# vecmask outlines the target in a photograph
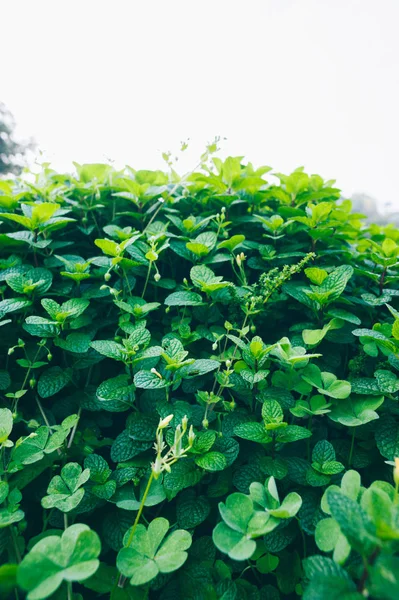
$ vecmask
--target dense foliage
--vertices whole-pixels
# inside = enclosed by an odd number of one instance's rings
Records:
[[[0,444],[1,448],[0,517],[0,589],[3,598],[88,598],[183,600],[277,600],[281,598],[360,600],[365,597],[392,600],[399,598],[399,465],[394,463],[399,454],[399,308],[398,229],[367,225],[331,181],[297,170],[290,175],[272,174],[267,166],[256,169],[239,158],[213,159],[210,145],[197,170],[180,179],[175,172],[116,170],[107,165],[76,165],[76,176],[58,174],[46,167],[36,180],[0,182],[0,326]]]

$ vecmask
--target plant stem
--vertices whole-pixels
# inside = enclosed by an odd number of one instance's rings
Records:
[[[348,466],[350,467],[352,463],[353,454],[354,446],[355,434],[355,430],[353,429],[351,440],[351,444],[350,449],[348,460]]]
[[[150,490],[151,485],[154,478],[154,473],[151,469],[151,474],[148,481],[141,501],[140,506],[131,530],[127,543],[125,547],[128,548],[131,544],[133,540],[136,529],[143,511],[145,502],[147,497]],[[121,574],[117,583],[118,587],[123,588],[126,581],[126,577]]]
[[[21,555],[18,547],[17,538],[14,525],[11,525],[10,530],[13,545],[16,558],[17,562],[20,563],[21,561]]]
[[[31,366],[30,366],[27,371],[21,387],[19,391],[24,391],[27,382],[31,372],[32,368]],[[16,412],[18,404],[19,398],[14,398],[13,403],[12,412]],[[41,348],[41,346],[38,347],[38,348],[31,364],[34,364],[40,352]]]
[[[71,433],[69,441],[67,447],[68,449],[71,448],[73,441],[79,422],[82,410],[82,409],[80,406],[78,413],[78,417],[77,421],[74,426]]]
[[[143,290],[141,298],[142,297],[143,299],[147,288],[148,283],[151,270],[152,266],[152,261],[150,261],[149,264],[147,272],[147,274]]]
[[[68,581],[66,582],[67,588],[67,598],[68,600],[72,600],[73,596],[72,587],[72,582]],[[67,513],[64,513],[64,529],[65,531],[68,527],[68,517]]]
[[[53,429],[52,426],[50,424],[46,415],[39,399],[37,395],[35,397],[36,403],[42,416],[44,421],[46,425],[50,430],[52,433]]]
[[[380,293],[381,295],[383,290],[385,278],[387,270],[387,269],[385,266],[382,272],[380,277],[379,286]]]
[[[126,547],[130,546],[133,540],[135,531],[142,513],[146,499],[150,490],[151,485],[154,478],[154,473],[155,472],[151,471],[151,474],[147,483],[141,502],[139,509],[137,514],[130,534],[128,540]]]

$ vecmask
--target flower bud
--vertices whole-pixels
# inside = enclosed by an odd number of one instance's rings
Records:
[[[151,368],[151,373],[155,374],[158,378],[162,379],[162,375],[154,368]]]
[[[236,255],[236,262],[239,267],[241,267],[241,259],[240,255]]]
[[[10,355],[14,353],[14,348],[9,348],[8,351],[8,355]]]
[[[188,420],[187,416],[185,415],[182,419],[181,425],[182,423],[182,428],[183,432],[185,432],[187,428]]]
[[[111,278],[111,274],[108,272],[107,271],[104,275],[104,280],[108,282]]]
[[[172,414],[170,415],[169,415],[163,419],[160,420],[158,427],[160,429],[167,427],[173,418],[175,416]]]
[[[161,277],[160,273],[156,273],[154,276],[154,279],[157,283],[161,278]]]
[[[209,424],[209,423],[208,419],[206,419],[204,418],[202,422],[202,426],[206,429],[208,428]]]
[[[51,361],[53,357],[51,353],[48,353],[47,356],[47,360],[50,361]]]
[[[232,363],[230,359],[227,359],[225,362],[227,368],[228,368],[230,367]]]
[[[188,439],[190,447],[193,445],[194,441],[196,436],[193,429],[193,426],[191,425],[189,430]]]
[[[100,288],[101,291],[103,291],[109,288],[108,287],[107,285],[101,285]]]
[[[31,388],[34,388],[36,384],[36,380],[33,378],[29,380],[29,384]]]
[[[158,478],[162,471],[162,460],[160,456],[157,456],[155,461],[151,466],[153,474],[155,479],[159,479]]]
[[[212,350],[215,351],[216,351],[218,346],[217,343],[218,342],[214,342],[212,345]]]

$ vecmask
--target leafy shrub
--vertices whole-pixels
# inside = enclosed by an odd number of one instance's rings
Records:
[[[214,148],[209,147],[198,170],[180,179],[175,172],[116,170],[107,165],[76,165],[77,177],[59,174],[46,167],[33,184],[20,180],[0,182],[1,389],[0,588],[3,597],[91,599],[273,600],[303,596],[304,600],[399,598],[399,384],[398,239],[397,228],[366,225],[332,182],[296,169],[291,175],[266,176],[269,167],[255,169],[238,158],[210,159]]]

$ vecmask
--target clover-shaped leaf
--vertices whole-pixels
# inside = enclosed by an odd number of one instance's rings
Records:
[[[78,419],[77,415],[70,415],[60,425],[52,426],[53,433],[51,435],[50,428],[46,426],[42,426],[28,436],[18,441],[12,452],[12,460],[14,465],[26,465],[31,464],[40,460],[46,455],[58,450],[64,443],[69,433],[76,423]]]
[[[266,480],[264,485],[258,482],[253,482],[250,486],[250,496],[252,499],[256,508],[262,508],[270,514],[275,520],[292,518],[297,514],[301,507],[302,503],[302,499],[296,492],[292,492],[287,495],[281,503],[280,500],[274,476]]]
[[[379,418],[376,409],[384,403],[384,396],[380,395],[381,396],[352,396],[334,406],[328,416],[332,421],[340,423],[348,427],[353,427],[363,425]]]
[[[86,468],[83,472],[81,466],[76,463],[68,463],[61,469],[61,475],[57,475],[53,477],[48,487],[47,492],[49,495],[42,498],[42,506],[47,509],[56,508],[64,512],[69,512],[77,507],[84,495],[85,491],[81,486],[90,478],[90,469]]]
[[[47,536],[36,543],[22,561],[18,569],[17,578],[19,586],[27,592],[27,600],[41,600],[49,597],[57,590],[63,581],[82,581],[92,576],[96,571],[100,563],[98,559],[101,549],[101,543],[97,534],[84,524],[75,524],[66,529],[61,537],[54,535]]]
[[[139,524],[136,529],[131,544],[127,546],[131,530],[126,533],[124,540],[125,547],[118,552],[117,565],[121,573],[130,579],[130,583],[135,586],[142,585],[152,580],[160,573],[170,573],[180,568],[186,560],[188,555],[186,551],[191,545],[192,541],[190,533],[182,529],[173,532],[163,541],[169,529],[169,521],[161,517],[153,520],[146,529],[144,525]]]
[[[300,509],[302,502],[301,497],[295,492],[289,493],[281,504],[274,477],[269,477],[264,485],[254,481],[250,486],[250,496],[240,493],[234,493],[228,496],[225,503],[219,503],[219,511],[223,521],[217,525],[213,532],[213,540],[218,549],[234,560],[245,560],[251,557],[255,551],[256,547],[255,539],[272,531],[284,520],[294,517]]]
[[[331,403],[328,403],[323,395],[314,395],[308,400],[299,400],[295,403],[295,407],[290,408],[290,412],[296,417],[300,418],[309,417],[310,414],[316,416],[326,414],[330,412]]]
[[[333,517],[329,517],[320,520],[317,524],[315,532],[315,541],[320,550],[327,552],[333,552],[333,559],[339,564],[344,564],[350,553],[351,547],[345,535],[342,533],[338,523]],[[341,488],[335,485],[329,486],[322,497],[321,506],[324,513],[331,515],[331,511],[328,502],[328,494],[329,490],[341,493],[354,501],[358,500],[361,488],[360,476],[357,471],[351,470],[345,473],[341,481]]]
[[[256,543],[253,538],[260,536],[267,532],[266,526],[268,519],[266,513],[259,513],[262,517],[262,522],[257,518],[252,499],[244,494],[240,493],[233,493],[228,496],[225,503],[219,503],[219,510],[223,520],[216,527],[213,532],[213,539],[214,543],[219,550],[227,554],[234,560],[245,560],[251,557],[256,548]]]
[[[317,388],[317,391],[321,394],[329,396],[336,399],[345,399],[351,394],[351,386],[350,382],[343,380],[338,380],[334,374],[327,372],[321,372],[319,368],[313,364],[309,364],[304,370],[302,374],[304,381]]]
[[[7,527],[12,524],[21,521],[25,515],[23,511],[19,509],[19,505],[22,499],[22,493],[17,489],[10,491],[8,482],[2,481],[0,483],[0,504],[6,501],[6,507],[0,509],[0,529]]]

